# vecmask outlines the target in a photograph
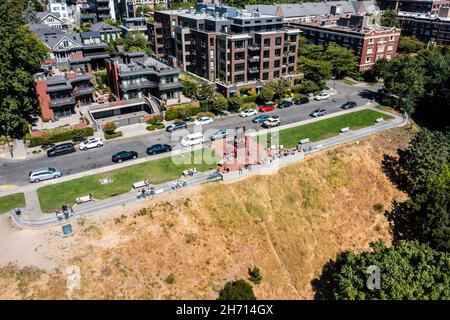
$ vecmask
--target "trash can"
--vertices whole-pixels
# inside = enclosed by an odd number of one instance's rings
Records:
[[[21,209],[20,208],[16,208],[14,211],[16,215],[20,216],[21,214]]]

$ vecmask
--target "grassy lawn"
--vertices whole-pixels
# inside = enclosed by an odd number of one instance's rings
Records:
[[[216,164],[218,160],[217,156],[213,154],[213,161],[201,161],[202,152],[204,152],[205,157],[213,151],[210,149],[204,149],[192,152],[176,158],[179,163],[175,163],[170,156],[156,160],[146,162],[136,165],[106,173],[89,176],[39,188],[38,193],[42,211],[47,213],[52,212],[58,208],[63,204],[73,205],[77,197],[85,196],[91,193],[98,199],[104,199],[130,191],[133,183],[147,179],[153,184],[158,184],[180,178],[183,170],[196,167],[198,171],[206,171],[216,168]],[[110,184],[101,184],[99,180],[109,177],[114,181]],[[196,164],[192,164],[195,160]]]
[[[185,72],[180,72],[180,80],[185,81],[189,81],[193,82],[197,84],[200,84],[204,82],[204,81]]]
[[[16,193],[11,195],[0,197],[0,214],[7,212],[13,209],[18,207],[21,208],[25,207],[25,201],[24,194],[22,193]]]
[[[318,141],[338,135],[340,130],[345,127],[349,127],[350,129],[354,130],[373,125],[376,119],[382,117],[386,120],[392,118],[391,116],[372,110],[366,109],[364,110],[358,111],[327,119],[283,130],[280,130],[279,144],[288,148],[297,146],[299,140],[308,138],[312,141]],[[258,135],[258,141],[267,141],[267,135]]]

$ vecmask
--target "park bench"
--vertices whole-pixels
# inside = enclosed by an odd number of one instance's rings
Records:
[[[91,201],[93,201],[93,197],[91,195],[87,195],[82,197],[76,198],[76,203],[79,204],[85,203]]]
[[[374,121],[377,123],[381,123],[384,122],[384,118],[380,117],[382,118],[378,118]]]
[[[310,143],[310,139],[308,138],[306,138],[299,141],[300,146],[301,145],[305,145],[304,144]]]
[[[140,181],[133,184],[133,189],[135,189],[145,187],[149,185],[149,183],[148,183],[144,180],[142,181]]]
[[[346,128],[342,128],[340,131],[341,133],[345,133],[350,131],[350,128],[348,127],[344,127]]]

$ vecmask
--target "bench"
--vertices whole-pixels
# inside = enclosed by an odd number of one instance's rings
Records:
[[[350,131],[350,128],[348,127],[344,127],[346,128],[342,128],[340,131],[341,133],[345,133]]]
[[[86,195],[88,196],[84,196],[82,197],[76,198],[76,203],[79,204],[85,203],[91,201],[93,201],[93,197],[90,195]]]
[[[140,181],[133,184],[133,189],[135,189],[145,187],[149,185],[149,183],[147,181],[143,180],[144,181]]]
[[[377,123],[381,123],[384,122],[384,118],[378,118],[374,121]]]
[[[299,141],[299,144],[302,145],[309,143],[310,143],[310,139],[308,138],[304,139],[303,139]]]

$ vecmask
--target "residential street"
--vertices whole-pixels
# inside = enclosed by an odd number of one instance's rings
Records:
[[[53,158],[48,158],[45,153],[41,156],[25,160],[14,161],[2,160],[0,168],[0,185],[10,184],[19,186],[28,185],[28,172],[32,169],[48,166],[56,167],[62,170],[64,175],[76,173],[96,168],[112,165],[111,158],[112,154],[122,150],[133,150],[138,152],[140,157],[147,156],[145,150],[149,145],[157,143],[166,143],[174,146],[178,144],[179,137],[188,134],[186,130],[181,130],[172,135],[166,131],[162,130],[154,133],[111,141],[106,141],[103,147],[86,151],[78,151],[74,153]],[[305,105],[295,106],[282,110],[278,109],[267,114],[280,115],[283,124],[288,124],[310,119],[309,113],[319,106],[325,107],[329,114],[341,111],[341,105],[349,100],[355,101],[360,107],[370,100],[370,91],[377,88],[346,85],[340,82],[336,82],[337,95],[326,101],[312,101]],[[233,129],[237,126],[245,125],[247,130],[261,128],[260,124],[253,124],[250,120],[254,117],[243,118],[237,115],[229,117],[216,118],[213,124],[204,127],[205,138],[209,136],[210,130],[219,129]],[[190,123],[188,130],[193,133],[195,127]],[[333,87],[333,83],[329,82],[328,86]]]

